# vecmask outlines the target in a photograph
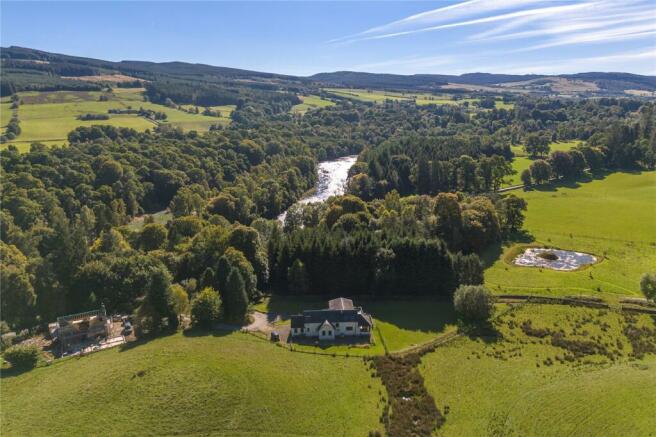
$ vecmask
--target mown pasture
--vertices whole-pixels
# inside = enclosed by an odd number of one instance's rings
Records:
[[[234,106],[218,107],[217,111],[221,113],[221,117],[215,117],[189,113],[176,109],[143,101],[142,93],[143,89],[135,88],[122,89],[118,88],[111,93],[62,91],[54,92],[29,92],[19,93],[22,103],[18,109],[21,131],[19,137],[6,144],[14,144],[22,151],[28,150],[31,143],[40,142],[49,145],[66,145],[68,133],[79,126],[88,126],[100,124],[131,128],[142,131],[156,127],[157,122],[132,114],[109,114],[109,120],[80,120],[76,117],[85,114],[107,114],[109,109],[143,108],[167,114],[167,119],[163,122],[182,129],[204,131],[214,124],[226,124],[230,122],[230,115]],[[8,103],[2,103],[1,111],[2,115],[0,124],[5,126],[11,116]],[[99,101],[102,94],[108,100]]]
[[[493,247],[485,254],[484,259],[488,267],[485,273],[485,284],[495,293],[535,293],[560,295],[575,294],[593,294],[612,298],[621,295],[640,295],[639,281],[642,274],[653,270],[656,260],[656,171],[637,173],[613,173],[593,180],[573,183],[549,185],[528,191],[517,190],[512,193],[527,199],[528,205],[524,227],[526,234],[516,238],[510,245]],[[594,254],[602,260],[598,263],[578,271],[564,272],[512,265],[512,260],[522,251],[524,243],[529,243]]]
[[[497,337],[462,337],[440,347],[423,357],[420,367],[427,388],[442,413],[448,410],[445,423],[438,431],[438,435],[447,436],[477,435],[604,436],[650,435],[656,427],[653,407],[656,403],[656,354],[647,354],[642,358],[631,357],[633,347],[623,330],[631,323],[623,314],[610,311],[558,305],[527,305],[503,316],[496,325]],[[572,340],[567,349],[553,345],[551,334],[539,338],[541,328],[552,332],[563,331],[566,339]],[[591,341],[602,346],[597,353],[575,357],[576,346]],[[634,326],[656,329],[655,321],[647,315],[635,316]],[[524,331],[523,324],[530,320],[530,329]],[[607,358],[606,351],[615,358]]]
[[[302,103],[293,106],[291,110],[292,113],[299,114],[303,115],[309,110],[327,107],[336,105],[335,103],[329,100],[326,100],[316,95],[300,95],[299,97],[302,101]]]
[[[385,391],[379,379],[373,378],[361,359],[293,353],[246,333],[177,334],[131,345],[124,349],[111,349],[80,358],[64,359],[22,374],[3,373],[1,383],[3,402],[1,414],[3,435],[153,435],[289,436],[294,435],[344,436],[364,435],[373,430],[382,430],[379,420],[383,405],[381,400]]]

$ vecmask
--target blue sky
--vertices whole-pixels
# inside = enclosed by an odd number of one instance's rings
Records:
[[[290,74],[307,75],[324,71],[350,70],[406,74],[423,73],[456,74],[474,72],[555,74],[589,71],[620,71],[656,75],[656,0],[591,0],[569,1],[507,0],[429,1],[220,1],[204,2],[112,1],[42,2],[1,0],[1,46],[17,45],[62,53],[112,60],[186,61]]]

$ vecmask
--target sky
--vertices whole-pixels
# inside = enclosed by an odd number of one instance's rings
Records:
[[[594,71],[616,71],[656,75],[656,0],[541,0],[333,1],[177,1],[10,1],[0,0],[0,42],[2,46],[16,45],[54,52],[109,60],[182,61],[296,75],[345,70],[405,74],[459,74],[473,72],[520,74],[552,74]]]

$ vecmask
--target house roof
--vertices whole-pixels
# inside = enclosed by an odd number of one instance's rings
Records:
[[[340,298],[333,299],[328,302],[329,306],[329,309],[334,310],[349,310],[354,309],[353,302],[351,299],[344,298],[342,297],[338,297]]]
[[[350,322],[354,322],[361,326],[366,326],[373,327],[373,321],[370,315],[362,311],[361,307],[354,307],[352,300],[344,298],[338,298],[329,301],[329,308],[320,310],[306,310],[301,314],[291,316],[291,328],[304,328],[304,324],[313,323],[323,324],[327,322],[333,327],[338,323]]]
[[[325,320],[320,326],[320,328],[322,328],[327,325],[328,328],[334,329],[334,326],[327,320]]]
[[[291,328],[303,328],[304,326],[304,321],[305,319],[303,315],[292,315],[291,318]]]
[[[334,325],[335,323],[354,322],[363,325],[373,326],[371,316],[363,312],[359,309],[343,310],[332,310],[328,309],[324,310],[308,310],[304,311],[302,316],[292,316],[292,327],[296,327],[295,323],[299,323],[297,327],[303,327],[299,319],[302,317],[302,323],[320,323],[327,321]],[[300,318],[295,322],[294,320],[295,317]]]

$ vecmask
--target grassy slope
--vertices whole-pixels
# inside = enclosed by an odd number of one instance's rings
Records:
[[[15,144],[21,150],[28,150],[31,143],[38,141],[50,145],[65,145],[68,133],[79,126],[88,126],[100,124],[131,128],[142,131],[146,129],[155,127],[156,123],[133,114],[111,115],[109,120],[80,121],[76,119],[78,115],[89,113],[104,114],[111,108],[124,108],[131,106],[136,109],[140,107],[166,113],[168,117],[166,123],[188,130],[204,131],[214,124],[227,124],[230,120],[229,115],[235,107],[229,106],[213,108],[222,112],[221,118],[188,113],[175,109],[143,101],[141,94],[142,89],[116,89],[110,101],[98,102],[101,92],[33,92],[19,93],[25,104],[20,106],[18,112],[22,131],[19,137],[10,143]],[[4,111],[10,104],[4,103],[1,108],[2,112],[0,123],[3,127],[11,116],[11,111]]]
[[[379,429],[379,391],[383,390],[379,380],[373,379],[360,359],[336,358],[289,352],[246,334],[235,333],[223,336],[186,337],[180,334],[151,341],[124,351],[116,349],[97,353],[81,359],[69,359],[13,377],[3,376],[2,434],[6,436],[21,435],[94,435],[101,430],[104,435],[219,435],[223,436],[366,435],[369,430]]]
[[[613,363],[602,364],[604,357],[594,356],[588,359],[596,364],[568,364],[556,362],[550,366],[545,366],[543,360],[563,354],[563,350],[550,344],[534,343],[536,337],[528,337],[518,328],[510,329],[506,323],[498,328],[506,340],[487,343],[480,339],[461,338],[424,357],[421,366],[428,390],[434,397],[439,408],[448,405],[450,410],[444,427],[439,430],[439,435],[526,435],[559,436],[563,435],[596,436],[650,435],[656,427],[656,420],[651,407],[656,404],[656,356],[649,355],[643,360],[631,361],[625,357]],[[574,318],[588,315],[597,316],[597,310],[546,305],[542,306],[528,306],[518,310],[514,318],[505,315],[506,322],[512,319],[518,323],[531,318],[534,327],[553,327],[556,322],[569,336]],[[605,333],[596,325],[588,323],[584,327],[593,335],[602,335],[604,340],[613,344],[621,335],[622,315],[610,312],[600,318],[611,326]],[[643,315],[641,322],[654,326],[654,321]],[[631,347],[624,341],[624,347],[627,352]],[[504,358],[495,358],[495,353]]]
[[[642,274],[653,269],[656,263],[656,172],[645,172],[640,174],[620,173],[611,174],[603,179],[581,184],[577,187],[563,187],[514,193],[525,198],[529,202],[524,228],[541,244],[590,253],[606,257],[603,261],[586,269],[573,272],[560,272],[515,266],[504,261],[496,250],[485,254],[488,260],[496,260],[492,266],[485,271],[485,283],[495,292],[531,292],[561,294],[596,294],[598,286],[605,293],[639,295],[639,280]]]
[[[356,347],[350,347],[339,345],[320,348],[313,346],[294,346],[300,349],[330,353],[348,353],[352,355],[379,355],[384,353],[383,340],[389,351],[396,351],[432,340],[439,335],[455,329],[456,318],[450,302],[445,302],[421,299],[410,301],[400,301],[394,300],[374,302],[366,302],[355,299],[355,305],[362,305],[363,309],[374,317],[374,338],[375,344],[368,348]],[[285,297],[274,296],[269,300],[255,306],[256,310],[264,312],[270,311],[286,315],[299,313],[306,309],[318,309],[326,307],[326,301],[321,299]]]
[[[318,108],[322,108],[336,105],[335,103],[329,100],[323,100],[320,96],[312,95],[308,95],[306,96],[298,96],[302,101],[302,103],[293,106],[291,110],[292,113],[303,114],[309,110]]]

